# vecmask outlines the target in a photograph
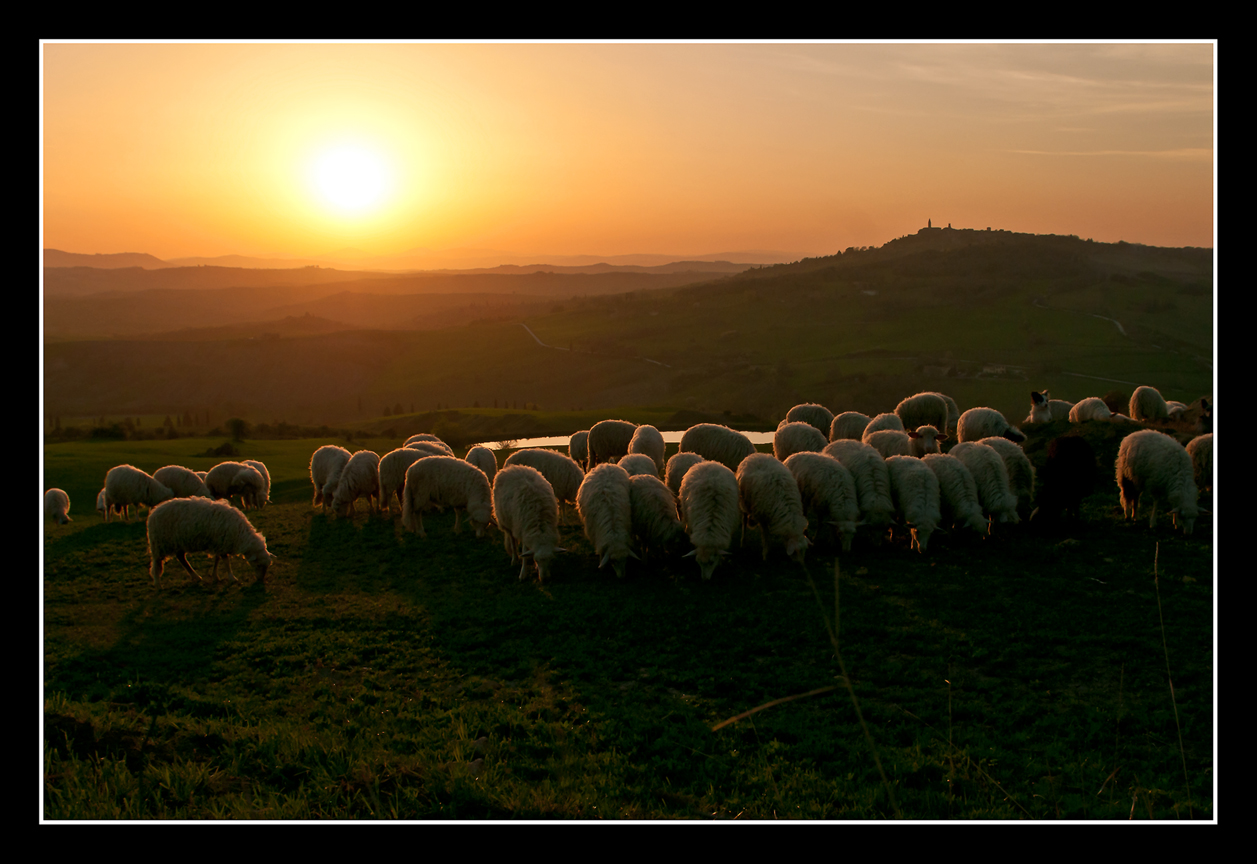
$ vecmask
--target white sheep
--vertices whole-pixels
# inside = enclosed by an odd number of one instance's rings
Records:
[[[264,463],[257,460],[242,460],[242,464],[252,467],[260,474],[263,480],[263,486],[261,490],[255,497],[255,506],[259,507],[264,507],[269,501],[269,494],[271,483],[269,472]]]
[[[1035,497],[1035,469],[1021,446],[1001,437],[996,436],[982,439],[977,442],[992,447],[1002,458],[1008,473],[1010,489],[1017,498],[1017,510],[1020,518],[1027,520],[1032,510]]]
[[[808,523],[804,515],[799,487],[790,470],[769,454],[757,453],[748,456],[740,463],[735,476],[738,483],[740,504],[744,515],[744,527],[751,522],[760,526],[764,561],[768,558],[770,534],[785,543],[786,555],[799,563],[803,562],[808,543],[805,533]]]
[[[1168,419],[1173,420],[1180,420],[1185,412],[1189,410],[1189,406],[1185,403],[1173,400],[1166,400],[1167,412]]]
[[[923,425],[907,433],[909,440],[909,455],[921,459],[924,455],[940,452],[939,442],[947,440],[948,436],[942,433],[932,425]]]
[[[1213,469],[1212,450],[1213,433],[1209,433],[1194,438],[1187,444],[1185,448],[1192,460],[1193,466],[1194,479],[1200,491],[1208,492],[1212,490]]]
[[[561,507],[565,503],[575,505],[577,493],[584,478],[585,473],[577,462],[568,456],[558,451],[541,448],[528,448],[519,450],[506,459],[505,465],[523,464],[534,468],[541,472],[550,484]]]
[[[74,521],[67,515],[70,508],[70,500],[66,492],[58,488],[52,488],[46,491],[44,498],[44,519],[54,519],[57,524],[64,524]]]
[[[971,472],[958,458],[947,454],[935,453],[924,456],[921,462],[934,472],[939,483],[941,508],[950,525],[961,525],[983,535],[989,533],[989,520],[984,515],[979,501],[976,484]]]
[[[627,454],[630,443],[637,428],[636,424],[621,420],[602,420],[591,427],[587,441],[589,453],[589,468],[605,462],[615,462]]]
[[[330,503],[341,473],[352,456],[347,450],[336,445],[323,445],[312,454],[310,465],[310,475],[314,490],[312,506],[322,508],[325,512]]]
[[[1152,497],[1150,527],[1155,528],[1158,504],[1169,511],[1186,536],[1191,534],[1199,512],[1197,503],[1198,491],[1195,481],[1192,458],[1182,444],[1170,436],[1155,430],[1141,430],[1122,438],[1116,462],[1116,472],[1124,518],[1135,520],[1140,496],[1145,493]]]
[[[403,504],[403,491],[406,479],[406,473],[410,466],[420,459],[435,455],[419,450],[402,446],[389,452],[381,457],[377,470],[380,488],[380,500],[386,512],[391,515],[391,504],[395,497],[399,501],[399,506]]]
[[[866,430],[862,442],[874,448],[884,459],[896,455],[911,456],[911,440],[907,432],[889,429],[882,429],[871,432]]]
[[[967,410],[960,417],[957,424],[957,437],[959,442],[974,442],[987,437],[999,436],[1018,443],[1025,441],[1026,437],[1021,431],[1010,425],[1000,412],[991,408],[979,407]]]
[[[728,555],[734,534],[741,522],[738,483],[734,472],[722,463],[713,461],[702,461],[688,468],[680,485],[679,497],[679,511],[684,528],[694,549],[684,557],[696,557],[702,578],[709,581],[721,556]]]
[[[125,519],[129,521],[129,506],[134,505],[144,505],[150,508],[175,496],[172,490],[157,481],[144,471],[128,464],[114,467],[107,474],[105,479],[106,505],[106,522],[110,509],[120,509]]]
[[[947,405],[947,423],[944,431],[950,435],[954,435],[958,425],[958,420],[961,414],[957,404],[953,398],[946,394],[934,391],[930,391],[934,395],[940,396]]]
[[[804,422],[814,427],[823,437],[829,434],[834,418],[833,413],[825,406],[815,403],[806,403],[793,406],[787,413],[785,422]]]
[[[586,534],[600,558],[599,569],[610,562],[617,576],[624,577],[626,560],[629,556],[637,557],[629,547],[632,530],[630,492],[631,482],[628,473],[616,463],[597,464],[585,477],[577,493],[577,508],[583,522]]]
[[[692,466],[704,461],[700,454],[679,452],[668,459],[665,469],[665,483],[674,495],[679,496],[681,483],[685,474]]]
[[[948,454],[959,459],[972,474],[983,511],[999,523],[1016,523],[1020,521],[1017,511],[1017,498],[1011,490],[1007,469],[1002,456],[991,447],[973,442],[963,442],[955,445]]]
[[[1111,419],[1115,416],[1104,401],[1098,397],[1089,397],[1074,404],[1069,411],[1068,418],[1071,423],[1080,423],[1092,420],[1106,420]]]
[[[805,515],[817,528],[816,536],[819,541],[827,525],[836,529],[840,539],[842,551],[849,552],[860,522],[859,504],[853,475],[838,460],[820,453],[800,452],[790,456],[784,463],[794,477],[799,489]]]
[[[637,475],[647,475],[659,478],[659,470],[654,460],[645,453],[629,453],[616,463],[626,471],[631,477]]]
[[[906,429],[901,419],[895,413],[882,413],[873,417],[865,428],[862,436],[862,440],[866,439],[868,435],[876,431],[889,430],[905,432]]]
[[[424,511],[454,507],[456,515],[454,531],[458,532],[461,513],[465,511],[477,537],[481,537],[492,522],[492,492],[486,476],[479,468],[453,456],[429,456],[415,461],[406,471],[402,508],[402,525],[426,538],[422,517]]]
[[[656,475],[644,473],[630,476],[630,505],[632,532],[641,551],[643,562],[647,559],[649,552],[664,550],[684,536],[678,512],[676,497]]]
[[[557,552],[563,551],[558,545],[558,504],[551,486],[540,472],[526,465],[510,465],[496,473],[492,489],[493,518],[503,535],[504,545],[511,557],[512,563],[521,562],[519,580],[525,579],[529,558],[535,564],[541,583],[549,576],[551,562]]]
[[[229,495],[239,495],[241,499],[241,509],[260,508],[264,502],[267,491],[267,483],[261,472],[250,465],[243,465],[239,472],[234,476],[229,487]]]
[[[922,553],[926,551],[929,538],[941,522],[940,485],[934,472],[919,459],[909,456],[892,456],[886,460],[890,481],[892,497],[899,520],[911,530],[912,546]]]
[[[582,430],[574,433],[569,440],[569,456],[581,466],[584,471],[588,466],[589,453],[588,442],[589,430]]]
[[[403,449],[413,449],[431,455],[440,455],[444,456],[453,455],[452,450],[442,442],[429,440],[424,440],[420,441],[412,441],[403,445]]]
[[[644,454],[650,457],[655,463],[655,477],[662,477],[665,469],[665,443],[662,435],[657,428],[648,424],[637,427],[629,443],[628,454]]]
[[[157,470],[153,475],[154,479],[171,489],[175,497],[212,497],[212,493],[198,474],[190,469],[182,466],[168,465]]]
[[[1129,413],[1131,418],[1140,422],[1153,422],[1167,420],[1169,415],[1167,403],[1158,390],[1149,386],[1138,386],[1132,395],[1129,406]]]
[[[232,484],[239,472],[246,467],[243,463],[235,461],[224,461],[212,467],[205,478],[204,483],[211,493],[212,497],[216,499],[228,498],[233,494],[240,494],[231,490]]]
[[[378,503],[380,496],[380,489],[378,473],[379,456],[371,450],[361,450],[354,453],[344,467],[332,498],[331,505],[333,512],[338,516],[356,515],[355,501],[360,497],[366,496],[372,512],[378,512]]]
[[[497,458],[493,450],[479,444],[470,448],[464,456],[465,461],[475,465],[483,471],[491,485],[497,470]]]
[[[820,432],[812,423],[805,421],[793,421],[787,420],[780,425],[774,434],[773,443],[773,453],[778,460],[784,462],[795,453],[808,452],[821,452],[828,442],[824,433]]]
[[[840,439],[831,443],[822,451],[823,455],[834,458],[850,471],[854,480],[863,523],[879,531],[887,526],[893,521],[895,510],[890,491],[889,477],[884,458],[872,447],[862,442],[848,439]]]
[[[861,440],[864,432],[871,420],[870,416],[854,411],[848,411],[837,415],[832,422],[829,434],[829,441],[846,440]]]
[[[427,443],[434,444],[443,449],[446,455],[453,455],[453,452],[449,445],[433,434],[429,433],[421,433],[411,436],[403,443],[402,447],[407,447],[415,443]]]
[[[151,560],[150,574],[152,585],[159,588],[165,558],[174,556],[190,575],[199,581],[203,581],[185,558],[189,552],[208,552],[215,560],[213,576],[218,582],[217,571],[219,559],[227,560],[229,574],[234,581],[238,581],[231,570],[229,556],[239,554],[256,567],[257,581],[264,581],[268,567],[276,559],[267,551],[265,538],[255,530],[246,516],[227,502],[197,497],[169,500],[153,508],[147,523],[148,548]]]
[[[106,491],[103,487],[99,492],[96,501],[96,510],[107,520]]]
[[[1069,419],[1070,413],[1075,404],[1063,400],[1049,399],[1049,392],[1046,390],[1041,393],[1033,390],[1030,395],[1032,402],[1030,412],[1024,422],[1029,423],[1051,422]]]
[[[678,448],[679,452],[691,452],[699,454],[706,460],[719,462],[732,471],[736,471],[737,467],[744,458],[756,452],[755,445],[743,434],[726,426],[716,424],[702,423],[691,427],[684,433]]]
[[[947,430],[948,412],[947,403],[939,393],[923,392],[903,399],[894,410],[895,415],[899,417],[905,430],[910,430],[929,425],[941,430]]]

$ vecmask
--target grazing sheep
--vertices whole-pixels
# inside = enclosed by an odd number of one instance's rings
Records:
[[[890,491],[889,477],[884,458],[872,447],[860,441],[841,439],[829,444],[821,453],[837,460],[850,471],[854,480],[863,523],[878,532],[879,539],[883,529],[893,521],[895,510]]]
[[[871,420],[867,415],[853,411],[848,411],[836,416],[832,422],[829,434],[829,441],[846,440],[861,440],[864,432]]]
[[[706,460],[719,462],[734,472],[742,460],[756,451],[755,445],[743,434],[723,425],[703,423],[691,427],[683,434],[679,447],[679,452],[691,452],[699,454]]]
[[[378,504],[380,496],[380,488],[378,472],[379,455],[370,450],[362,450],[354,453],[344,467],[332,498],[331,505],[333,512],[338,516],[356,515],[355,501],[360,497],[366,496],[372,512],[378,512]]]
[[[760,525],[764,560],[768,558],[769,534],[784,541],[787,556],[802,564],[808,543],[805,533],[808,523],[804,515],[799,487],[790,470],[769,454],[757,453],[748,456],[740,464],[736,473],[741,507],[745,517],[744,524],[753,523]]]
[[[629,443],[628,454],[644,454],[650,457],[655,463],[655,477],[662,477],[665,469],[665,443],[662,435],[657,428],[652,425],[643,425],[637,427]]]
[[[242,464],[252,467],[260,474],[263,480],[263,486],[261,492],[256,496],[255,505],[260,508],[265,506],[269,501],[269,494],[271,483],[270,476],[265,464],[260,461],[254,460],[243,460]]]
[[[403,494],[406,478],[406,473],[410,466],[420,459],[435,455],[419,450],[402,446],[387,453],[381,458],[378,467],[378,474],[380,489],[380,501],[387,514],[391,515],[391,504],[395,497],[400,506],[404,506]]]
[[[1188,405],[1179,401],[1167,400],[1166,402],[1168,419],[1173,420],[1180,420],[1185,412],[1189,409]]]
[[[204,481],[214,499],[227,498],[231,495],[240,493],[230,491],[233,482],[240,471],[246,467],[243,463],[235,461],[224,461],[211,468]]]
[[[1035,496],[1035,469],[1021,446],[997,436],[982,439],[976,442],[993,448],[1003,459],[1008,474],[1010,489],[1017,498],[1017,511],[1020,519],[1028,519],[1032,510]]]
[[[254,467],[244,464],[232,479],[228,489],[229,496],[234,495],[239,495],[241,499],[241,509],[260,508],[263,502],[267,487],[266,481],[262,474]]]
[[[445,451],[445,455],[453,455],[453,452],[449,445],[433,434],[429,433],[421,433],[411,436],[403,443],[402,447],[407,447],[415,443],[425,443],[434,444]]]
[[[954,435],[957,429],[959,418],[961,414],[957,404],[953,398],[946,394],[934,391],[930,391],[934,395],[940,396],[947,405],[947,419],[946,426],[944,430],[948,435]]]
[[[66,492],[58,488],[52,488],[46,491],[44,498],[44,519],[55,519],[57,524],[64,524],[74,521],[67,515],[70,507],[70,500]]]
[[[722,463],[714,461],[702,461],[690,467],[680,485],[679,506],[682,523],[694,549],[684,557],[696,557],[703,580],[709,580],[721,556],[729,554],[734,532],[741,523],[738,483],[734,472]]]
[[[823,436],[827,436],[832,426],[834,415],[829,409],[822,405],[815,403],[807,403],[793,406],[787,413],[785,420],[789,422],[803,422],[812,426]]]
[[[904,432],[907,431],[902,421],[895,413],[881,413],[872,418],[869,423],[865,428],[862,439],[866,439],[868,435],[876,431],[889,430]]]
[[[790,456],[784,463],[794,477],[800,493],[804,514],[816,528],[816,538],[820,540],[827,526],[836,528],[843,552],[849,552],[859,525],[860,514],[854,479],[850,472],[837,460],[821,453],[801,452]]]
[[[805,421],[787,421],[778,427],[773,437],[773,453],[778,460],[783,462],[795,453],[806,452],[821,452],[828,442],[824,433],[820,432],[813,424]]]
[[[693,466],[705,460],[698,454],[678,452],[667,460],[665,472],[665,483],[674,495],[679,496],[680,490],[684,475]]]
[[[324,445],[313,452],[310,464],[310,475],[314,490],[312,506],[321,508],[325,511],[330,504],[341,474],[351,455],[347,450],[336,445]]]
[[[1082,502],[1094,489],[1100,477],[1095,453],[1089,442],[1077,435],[1057,437],[1048,443],[1043,470],[1039,476],[1038,505],[1031,515],[1031,520],[1052,522],[1068,512],[1080,519]]]
[[[960,442],[974,442],[987,437],[1000,436],[1017,443],[1025,442],[1026,438],[1022,432],[1009,424],[1000,412],[991,408],[980,407],[967,410],[960,416],[957,426],[957,437]]]
[[[1069,411],[1068,418],[1071,423],[1080,423],[1092,420],[1108,420],[1115,416],[1100,397],[1088,397],[1073,405]]]
[[[637,557],[629,547],[632,529],[630,493],[631,481],[624,469],[613,463],[603,463],[595,466],[585,477],[578,491],[577,508],[584,524],[585,534],[594,546],[595,553],[600,556],[599,569],[611,562],[617,577],[624,577],[626,560],[629,556]]]
[[[587,440],[590,468],[605,462],[616,462],[629,452],[629,445],[637,428],[636,424],[621,420],[604,420],[591,426]]]
[[[948,418],[948,409],[947,404],[941,395],[931,392],[923,392],[903,399],[894,410],[895,415],[899,417],[905,430],[910,430],[929,425],[946,431]]]
[[[1029,423],[1051,422],[1068,419],[1074,404],[1063,400],[1049,399],[1049,392],[1046,390],[1041,393],[1033,390],[1030,395],[1032,402],[1030,412],[1024,422]]]
[[[1131,397],[1129,407],[1130,418],[1140,422],[1153,422],[1165,420],[1169,417],[1167,403],[1158,390],[1149,386],[1138,386]]]
[[[939,483],[941,511],[950,526],[961,525],[983,535],[989,533],[989,521],[983,514],[979,501],[976,484],[971,473],[960,460],[951,455],[935,453],[924,456],[921,462],[934,472]]]
[[[889,429],[882,429],[870,432],[866,431],[862,442],[872,447],[885,459],[893,455],[900,455],[907,456],[911,455],[911,440],[907,432]]]
[[[1007,469],[1002,456],[991,447],[973,442],[962,442],[952,448],[949,454],[959,459],[971,473],[975,481],[979,501],[984,511],[999,523],[1016,523],[1020,521],[1017,511],[1017,498],[1011,490]]]
[[[403,445],[403,449],[413,449],[431,455],[453,456],[452,450],[442,442],[427,440],[423,441],[413,441]]]
[[[1127,520],[1136,518],[1140,496],[1146,493],[1152,497],[1150,527],[1155,528],[1158,503],[1169,510],[1185,535],[1190,535],[1199,512],[1197,503],[1198,491],[1194,478],[1193,461],[1186,449],[1173,438],[1156,430],[1140,430],[1122,439],[1116,462],[1116,474],[1124,516]]]
[[[641,551],[643,562],[648,558],[649,552],[665,550],[685,535],[678,514],[676,495],[657,477],[651,474],[643,473],[630,476],[630,505],[632,532]]]
[[[521,562],[519,580],[525,579],[529,558],[536,565],[539,581],[544,582],[550,571],[550,565],[555,553],[563,551],[558,545],[558,504],[551,486],[539,471],[527,465],[509,465],[496,473],[492,490],[493,518],[503,535],[504,545],[511,557],[511,563]]]
[[[1200,491],[1212,492],[1213,467],[1212,456],[1212,432],[1192,439],[1185,447],[1192,460],[1194,479]]]
[[[479,468],[453,456],[429,456],[415,461],[406,471],[402,502],[402,523],[408,530],[418,532],[420,537],[427,538],[422,519],[423,512],[448,506],[455,508],[456,517],[454,532],[458,532],[461,512],[465,511],[477,537],[481,537],[492,522],[492,492],[486,476]]]
[[[925,455],[940,452],[940,447],[938,442],[947,440],[947,435],[940,433],[938,429],[931,425],[923,425],[907,433],[909,440],[910,455],[916,458],[921,458]]]
[[[589,453],[588,442],[589,430],[584,430],[574,433],[569,440],[569,456],[581,466],[582,470],[586,470],[588,466]]]
[[[148,548],[151,560],[150,572],[152,585],[159,588],[165,558],[174,556],[190,575],[199,581],[203,581],[186,559],[187,552],[208,552],[215,558],[214,577],[217,582],[218,559],[228,559],[228,571],[233,581],[238,581],[231,570],[229,556],[239,554],[255,566],[258,582],[264,581],[268,567],[276,559],[267,551],[265,538],[254,529],[246,516],[227,502],[196,497],[169,500],[153,508],[147,523]]]
[[[110,508],[121,510],[125,520],[129,521],[129,506],[134,505],[144,505],[150,508],[173,497],[174,493],[145,472],[128,464],[114,467],[107,473],[105,481],[106,502],[106,522]]]
[[[497,470],[497,460],[494,451],[481,445],[477,445],[470,448],[465,455],[464,460],[475,465],[485,473],[488,480],[492,483]]]
[[[107,520],[106,491],[103,487],[99,492],[96,501],[96,510]]]
[[[620,459],[616,464],[623,468],[630,476],[641,475],[647,475],[659,477],[659,472],[655,462],[650,456],[642,453],[630,453]]]
[[[168,465],[157,470],[153,475],[154,479],[171,489],[175,497],[183,498],[188,497],[202,497],[211,498],[212,494],[201,477],[195,472],[182,466]]]
[[[577,493],[585,475],[579,464],[568,456],[557,451],[541,448],[529,448],[517,451],[507,458],[505,465],[528,465],[539,470],[550,484],[560,505],[564,503],[575,504]]]
[[[899,520],[911,530],[912,546],[922,553],[926,550],[929,538],[941,521],[940,485],[934,472],[919,459],[909,456],[892,456],[886,460],[890,481],[892,496]]]

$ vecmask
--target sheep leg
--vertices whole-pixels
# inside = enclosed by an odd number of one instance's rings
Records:
[[[160,556],[154,556],[150,568],[151,582],[154,587],[160,588],[160,578],[162,574],[164,561]]]
[[[460,533],[460,526],[461,508],[455,508],[456,518],[454,528],[454,533]]]
[[[190,565],[186,558],[186,552],[180,551],[175,556],[180,563],[189,574],[200,582],[204,581]]]

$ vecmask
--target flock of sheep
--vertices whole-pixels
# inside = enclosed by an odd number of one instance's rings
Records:
[[[557,553],[562,507],[574,508],[602,566],[623,577],[628,558],[643,559],[687,543],[704,579],[710,579],[722,556],[729,555],[736,532],[759,526],[765,560],[774,545],[800,563],[809,545],[833,536],[845,553],[860,534],[879,544],[889,530],[909,530],[913,548],[925,553],[932,533],[947,527],[987,534],[993,525],[1076,510],[1096,479],[1096,458],[1090,446],[1079,436],[1064,436],[1050,443],[1038,497],[1035,471],[1021,446],[1026,436],[993,408],[977,407],[961,413],[953,399],[930,391],[903,399],[894,411],[871,417],[853,411],[835,415],[817,403],[794,406],[774,433],[773,454],[759,453],[746,436],[725,426],[701,423],[684,432],[677,454],[664,462],[664,438],[655,427],[608,419],[570,437],[568,454],[541,448],[517,450],[499,471],[494,452],[476,445],[462,459],[432,434],[415,435],[385,456],[328,445],[315,451],[309,464],[314,506],[350,517],[363,497],[372,510],[390,513],[397,498],[403,526],[426,538],[422,515],[434,509],[454,508],[456,532],[464,515],[478,537],[495,525],[523,580],[533,566],[543,582]],[[96,506],[105,517],[142,503],[152,509],[147,522],[152,584],[158,588],[165,558],[174,556],[192,577],[201,578],[185,559],[188,552],[209,553],[217,565],[237,553],[254,565],[261,580],[273,558],[242,510],[267,504],[271,478],[262,462],[223,462],[205,474],[170,465],[150,475],[127,464],[110,469]],[[1149,428],[1123,437],[1115,467],[1124,515],[1134,519],[1141,494],[1150,496],[1153,526],[1160,506],[1189,535],[1199,514],[1198,493],[1212,485],[1212,434],[1201,434],[1185,447],[1169,435]],[[1130,419],[1145,422],[1196,416],[1198,428],[1211,428],[1210,403],[1167,403],[1154,388],[1140,386],[1130,400]],[[1034,392],[1027,424],[1067,418],[1073,422],[1117,417],[1096,397],[1073,404],[1051,398]],[[69,497],[57,488],[45,493],[46,516],[68,522]],[[958,441],[943,454],[941,442]],[[239,495],[241,510],[227,503]]]

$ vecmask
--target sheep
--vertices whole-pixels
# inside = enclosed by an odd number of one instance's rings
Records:
[[[496,473],[492,489],[493,519],[502,532],[505,549],[510,554],[512,564],[518,560],[521,564],[519,579],[524,580],[530,557],[538,572],[539,581],[543,583],[550,572],[550,564],[555,554],[564,550],[558,546],[558,504],[551,486],[540,472],[528,465],[508,465]]]
[[[983,438],[999,436],[1017,443],[1025,442],[1026,437],[1021,431],[1009,424],[1000,412],[991,408],[979,407],[967,410],[960,417],[957,424],[957,437],[959,442],[974,442]]]
[[[1079,435],[1069,435],[1056,438],[1048,443],[1043,468],[1039,475],[1038,505],[1031,515],[1031,520],[1054,521],[1067,512],[1076,518],[1080,518],[1082,502],[1094,489],[1099,477],[1095,452],[1089,443]]]
[[[1032,402],[1030,412],[1024,423],[1052,422],[1068,419],[1074,404],[1063,400],[1049,399],[1049,392],[1046,390],[1041,393],[1033,390],[1030,395]]]
[[[264,500],[267,486],[266,481],[261,473],[255,468],[245,464],[232,479],[228,489],[229,495],[239,495],[241,499],[241,509],[260,508]]]
[[[935,453],[922,456],[922,461],[935,475],[939,482],[941,511],[951,526],[959,524],[982,535],[989,533],[989,521],[983,514],[979,501],[976,484],[972,474],[959,459],[948,454]]]
[[[411,436],[403,443],[402,448],[407,447],[415,443],[427,443],[434,444],[445,451],[446,455],[453,455],[453,452],[449,445],[433,434],[429,433],[421,433]]]
[[[863,433],[862,440],[866,438],[870,434],[877,431],[886,430],[891,430],[903,432],[907,431],[901,419],[895,413],[881,413],[872,418]]]
[[[706,460],[719,462],[734,472],[742,460],[756,451],[755,445],[743,434],[723,425],[703,423],[691,427],[684,433],[678,448],[679,452],[691,452],[699,454]]]
[[[992,447],[1003,459],[1009,480],[1010,490],[1017,498],[1017,511],[1020,518],[1028,519],[1032,509],[1035,496],[1035,469],[1021,446],[1001,437],[995,436],[979,440],[977,443]]]
[[[1168,419],[1173,420],[1180,420],[1185,412],[1189,409],[1188,405],[1179,401],[1167,400],[1166,402]]]
[[[665,470],[665,483],[674,494],[679,496],[681,486],[685,473],[693,466],[705,460],[699,454],[678,452],[668,459]]]
[[[911,440],[907,432],[889,429],[883,429],[870,432],[866,431],[862,442],[872,447],[885,459],[893,455],[911,455]]]
[[[1199,512],[1197,502],[1198,490],[1195,482],[1192,458],[1177,440],[1156,430],[1141,430],[1122,438],[1116,462],[1116,478],[1119,486],[1124,518],[1136,519],[1139,497],[1146,492],[1152,497],[1150,528],[1155,528],[1158,503],[1168,508],[1185,535],[1190,535]]]
[[[406,471],[402,503],[402,523],[408,530],[418,532],[421,538],[427,538],[421,517],[425,511],[452,506],[456,514],[454,532],[458,532],[461,512],[465,511],[477,537],[481,537],[492,522],[492,495],[490,485],[484,472],[464,460],[451,456],[431,456],[417,459]]]
[[[377,469],[380,489],[380,501],[387,513],[391,515],[391,504],[395,497],[400,506],[404,506],[403,491],[406,479],[406,472],[413,463],[421,459],[434,455],[423,451],[402,446],[387,453],[381,458]]]
[[[954,435],[958,425],[958,421],[961,414],[957,404],[953,398],[946,394],[935,391],[928,391],[935,395],[940,396],[947,405],[947,417],[946,426],[944,430],[947,434]]]
[[[799,489],[805,515],[815,514],[815,522],[809,517],[809,522],[818,526],[816,535],[819,540],[827,524],[836,528],[843,552],[849,552],[860,521],[859,505],[853,476],[839,461],[822,453],[800,452],[789,456],[784,463],[794,477]]]
[[[864,432],[872,418],[859,412],[849,411],[836,416],[832,422],[829,434],[829,441],[846,440],[861,440]]]
[[[339,481],[341,473],[351,457],[350,453],[345,449],[336,445],[324,445],[316,450],[312,455],[310,463],[310,475],[314,490],[312,506],[321,508],[325,511],[331,502],[331,498]]]
[[[99,492],[96,501],[96,510],[107,520],[106,490],[103,487]]]
[[[1158,390],[1149,386],[1138,386],[1132,395],[1129,406],[1129,413],[1131,418],[1140,422],[1154,422],[1168,419],[1168,410],[1166,402]]]
[[[973,442],[960,442],[948,454],[959,459],[972,474],[976,485],[979,501],[984,511],[999,523],[1016,523],[1020,521],[1017,511],[1017,498],[1011,490],[1007,469],[1002,456],[991,447]]]
[[[142,504],[150,508],[175,496],[173,491],[159,482],[142,470],[127,464],[111,468],[105,477],[106,507],[106,522],[110,508],[120,509],[125,519],[129,522],[129,506]]]
[[[427,440],[423,441],[413,441],[403,445],[403,449],[411,449],[431,455],[453,456],[452,450],[442,442]]]
[[[734,472],[719,461],[702,461],[690,467],[680,484],[678,500],[681,519],[685,530],[694,548],[684,557],[695,557],[703,580],[710,580],[721,556],[728,555],[734,532],[740,524],[739,486]]]
[[[507,458],[505,465],[525,464],[537,469],[549,482],[560,505],[565,503],[574,504],[579,489],[585,475],[579,464],[568,456],[557,451],[541,448],[529,448],[517,451]]]
[[[372,512],[377,512],[380,495],[380,487],[378,473],[379,456],[371,450],[361,450],[354,453],[344,467],[332,498],[331,505],[333,512],[338,516],[344,517],[356,513],[354,504],[359,497],[366,496]]]
[[[895,503],[897,516],[911,531],[912,541],[911,545],[921,553],[925,552],[931,535],[941,522],[940,485],[934,472],[919,459],[909,456],[891,456],[886,461],[891,483],[892,499]]]
[[[789,469],[769,454],[755,453],[747,457],[741,462],[735,475],[738,483],[740,504],[744,514],[744,530],[747,522],[760,525],[764,560],[768,558],[770,534],[785,542],[786,555],[802,565],[808,543],[805,533],[808,523],[803,514],[803,505],[798,485]]]
[[[597,464],[585,477],[577,493],[577,508],[583,522],[586,535],[594,547],[595,553],[601,556],[599,569],[611,562],[617,577],[624,577],[627,556],[637,557],[629,547],[632,529],[630,493],[631,481],[624,469],[613,463]]]
[[[494,451],[481,445],[477,445],[470,448],[464,456],[465,461],[475,465],[483,471],[491,485],[497,470],[497,459]]]
[[[923,392],[903,399],[894,410],[894,414],[899,417],[905,430],[910,430],[927,425],[946,431],[948,416],[948,405],[940,394],[929,392]]]
[[[193,471],[185,467],[174,465],[168,465],[157,470],[153,475],[154,479],[171,489],[175,497],[212,497],[210,490],[202,479]]]
[[[605,462],[615,462],[627,454],[630,443],[637,428],[636,424],[621,420],[603,420],[591,427],[587,441],[589,453],[589,468]]]
[[[574,433],[569,440],[569,456],[581,466],[583,470],[587,469],[589,454],[588,442],[589,430],[582,430]]]
[[[257,470],[263,480],[263,486],[261,491],[255,497],[255,506],[260,507],[264,507],[269,501],[269,494],[271,483],[269,473],[264,463],[256,460],[242,460],[242,464],[249,466]]]
[[[204,582],[185,558],[188,552],[209,552],[215,559],[213,578],[218,582],[217,567],[220,559],[228,560],[228,571],[233,581],[238,581],[231,570],[229,556],[239,554],[255,567],[258,581],[264,582],[268,567],[276,560],[267,550],[265,538],[255,530],[246,516],[227,502],[195,497],[169,500],[154,507],[148,518],[147,535],[151,563],[150,572],[152,586],[159,588],[165,558],[174,556],[190,575]]]
[[[932,425],[923,425],[907,433],[909,439],[909,455],[920,459],[925,455],[940,452],[940,447],[938,442],[947,440],[948,436],[942,433]]]
[[[68,515],[70,507],[70,500],[66,492],[58,488],[52,488],[46,491],[44,498],[44,519],[54,519],[57,524],[66,524],[73,521]]]
[[[1212,432],[1194,438],[1187,444],[1185,448],[1192,460],[1194,480],[1200,491],[1211,492],[1212,488],[1213,469],[1212,452]]]
[[[889,478],[884,459],[874,448],[859,441],[840,439],[829,444],[821,453],[835,459],[850,471],[854,480],[863,523],[879,531],[890,524],[893,519],[895,510],[890,491]]]
[[[630,441],[628,449],[629,454],[644,454],[650,457],[655,463],[655,474],[658,478],[663,476],[665,468],[665,444],[662,434],[655,426],[649,424],[638,426]]]
[[[632,532],[636,539],[644,562],[652,550],[656,551],[665,549],[684,536],[678,513],[676,495],[656,476],[644,473],[630,476],[630,505]]]
[[[231,461],[224,461],[210,469],[204,482],[214,499],[228,498],[232,494],[239,494],[229,491],[235,476],[245,467],[241,462]]]
[[[804,422],[812,426],[823,436],[827,436],[832,426],[834,415],[829,409],[822,405],[815,403],[807,403],[793,406],[787,413],[785,420],[789,422]]]
[[[774,435],[773,442],[773,453],[778,460],[784,462],[795,453],[806,452],[817,452],[822,451],[828,442],[824,433],[820,432],[813,424],[805,421],[788,421],[779,426]]]
[[[616,462],[631,476],[644,475],[659,477],[659,472],[656,464],[651,457],[643,453],[629,453]]]
[[[1071,423],[1080,423],[1092,420],[1108,420],[1115,416],[1100,397],[1089,397],[1074,404],[1069,411],[1068,418]]]

